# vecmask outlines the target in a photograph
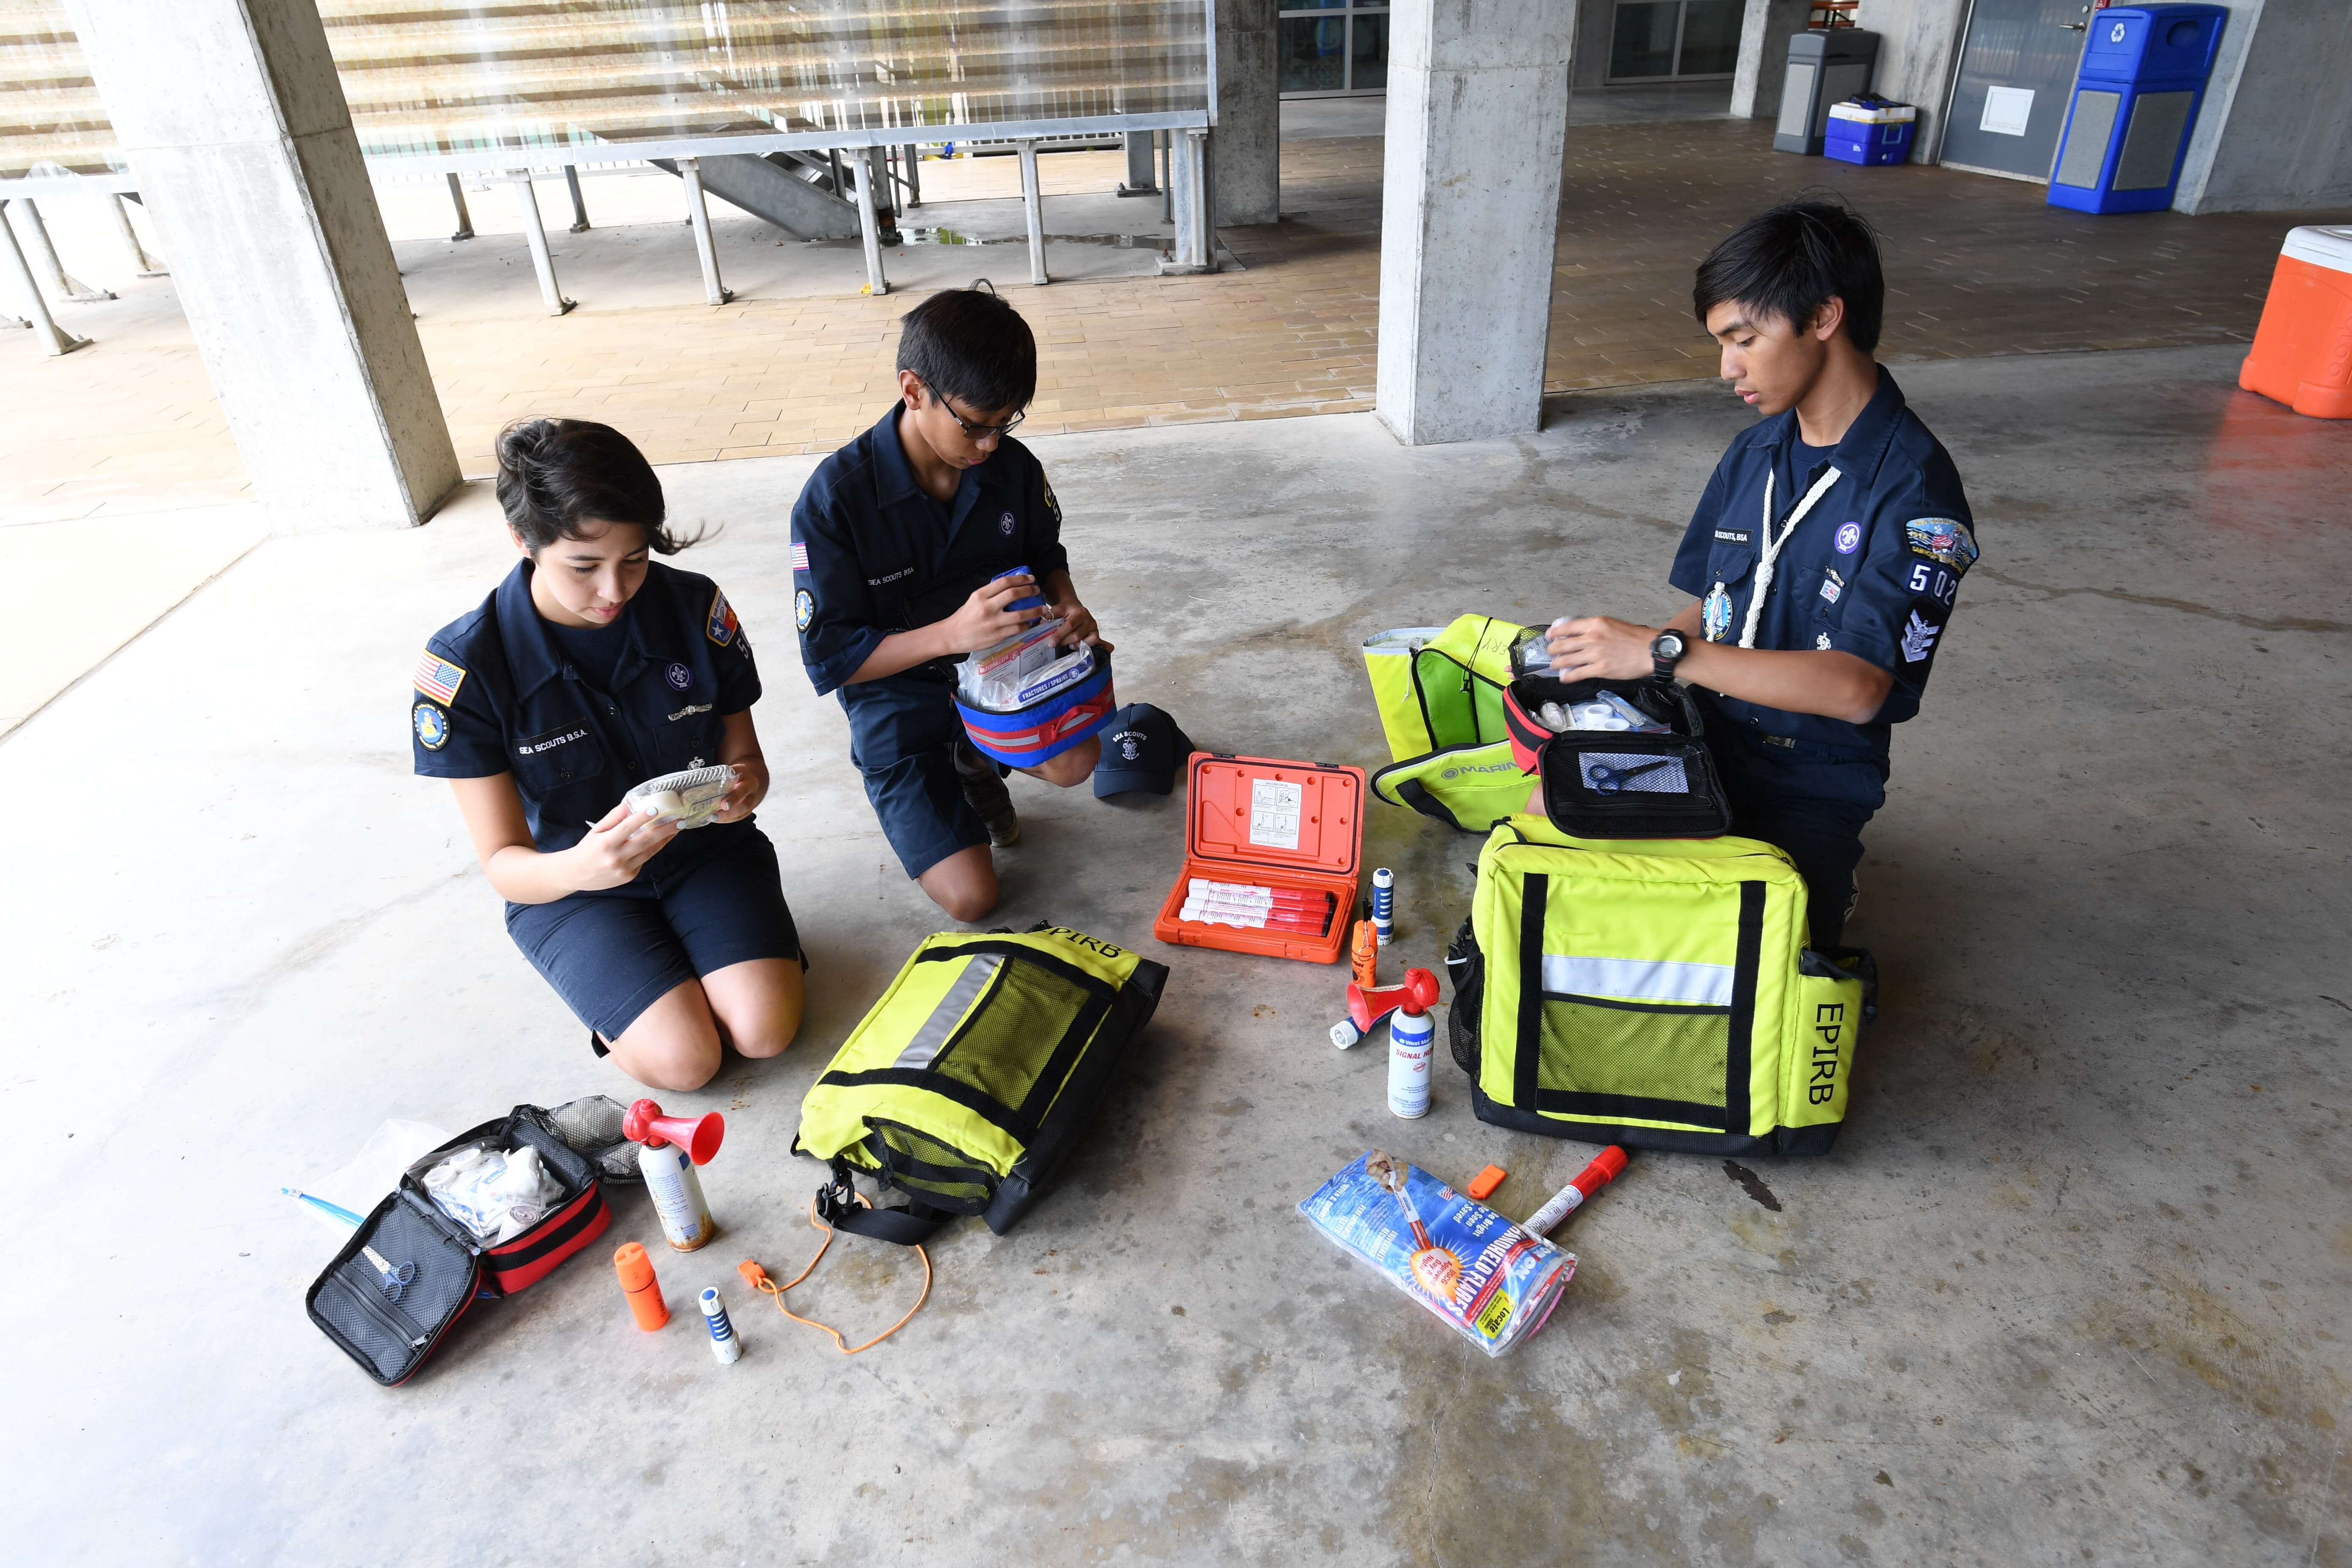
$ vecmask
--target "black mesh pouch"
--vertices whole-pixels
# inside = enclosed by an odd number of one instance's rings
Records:
[[[404,1186],[379,1204],[305,1295],[306,1310],[312,1322],[381,1385],[395,1386],[414,1373],[475,1300],[482,1284],[481,1249],[456,1234],[457,1228],[425,1198]]]

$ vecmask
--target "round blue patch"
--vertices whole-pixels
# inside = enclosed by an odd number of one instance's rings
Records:
[[[804,632],[810,625],[814,610],[813,597],[807,590],[799,590],[794,595],[794,608],[796,626],[798,629]]]
[[[691,670],[682,663],[673,662],[667,667],[666,679],[674,689],[682,692],[689,689],[693,683],[693,676]]]
[[[1014,532],[1016,522],[1014,514],[1008,510],[1001,514],[999,525],[1001,534],[1009,537]]]
[[[1841,525],[1834,537],[1834,546],[1838,553],[1851,555],[1858,549],[1862,535],[1860,522],[1850,521]]]
[[[413,722],[418,742],[428,751],[436,751],[446,746],[449,734],[447,717],[445,711],[431,702],[418,701],[413,710]]]

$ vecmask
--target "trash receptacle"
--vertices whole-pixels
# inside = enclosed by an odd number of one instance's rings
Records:
[[[2242,368],[2239,384],[2311,416],[2352,419],[2352,226],[2303,226],[2291,229],[2282,248],[2251,351]]]
[[[2116,7],[2094,14],[2047,195],[2048,204],[2095,214],[2160,210],[2170,207],[2185,150],[2206,88],[2227,10],[2213,4],[2167,4]]]
[[[1879,34],[1851,27],[1807,29],[1790,37],[1787,68],[1773,142],[1775,150],[1813,155],[1823,153],[1830,105],[1868,91],[1879,47]]]

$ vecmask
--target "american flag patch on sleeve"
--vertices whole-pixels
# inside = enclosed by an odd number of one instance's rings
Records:
[[[806,572],[810,570],[809,552],[805,542],[796,541],[792,543],[791,548],[793,568],[797,571]]]
[[[416,690],[446,705],[453,702],[467,671],[427,649],[421,654],[413,672],[413,684]]]

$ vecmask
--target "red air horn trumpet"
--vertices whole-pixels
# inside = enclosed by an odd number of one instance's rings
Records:
[[[1439,998],[1439,983],[1433,973],[1426,969],[1412,968],[1407,971],[1402,984],[1398,986],[1368,990],[1352,980],[1347,988],[1348,1021],[1331,1026],[1330,1036],[1334,1044],[1345,1050],[1370,1032],[1381,1018],[1402,1006],[1414,1014],[1426,1013]]]
[[[723,1117],[716,1111],[693,1118],[663,1115],[657,1103],[646,1098],[635,1100],[625,1112],[622,1127],[625,1137],[656,1150],[671,1143],[685,1151],[694,1165],[707,1164],[719,1151],[724,1135]]]

